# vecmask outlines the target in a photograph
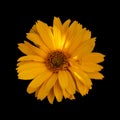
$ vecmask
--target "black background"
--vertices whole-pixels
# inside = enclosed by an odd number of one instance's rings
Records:
[[[115,104],[116,100],[115,83],[115,79],[113,79],[113,75],[114,71],[113,66],[113,49],[114,45],[113,42],[115,38],[113,35],[115,23],[113,19],[115,15],[112,9],[111,9],[114,4],[109,5],[104,3],[98,4],[100,3],[90,4],[78,4],[76,3],[72,5],[67,5],[59,4],[59,8],[57,4],[49,7],[44,4],[39,5],[34,8],[28,5],[22,6],[18,5],[10,8],[6,14],[4,14],[2,18],[5,23],[4,26],[1,21],[1,27],[2,25],[4,34],[2,34],[4,39],[4,52],[1,53],[1,56],[4,56],[5,68],[3,71],[6,73],[3,77],[3,81],[4,83],[1,87],[3,92],[2,93],[3,97],[2,98],[4,102],[2,103],[3,108],[3,112],[9,114],[9,117],[20,117],[24,118],[26,116],[31,118],[32,116],[37,117],[40,119],[48,117],[49,119],[60,118],[64,119],[65,118],[69,119],[73,117],[80,119],[87,118],[91,119],[95,118],[95,119],[113,116],[114,111],[117,106]],[[100,52],[106,55],[105,60],[102,64],[104,68],[102,71],[105,77],[102,81],[97,81],[93,80],[93,86],[92,90],[90,90],[88,95],[82,97],[78,94],[75,95],[76,99],[73,101],[63,99],[63,101],[59,103],[55,100],[53,105],[49,104],[48,100],[46,99],[42,101],[38,101],[34,96],[34,94],[27,94],[26,89],[30,81],[22,81],[17,79],[17,74],[15,69],[16,67],[16,62],[19,57],[23,55],[17,48],[17,44],[23,42],[26,38],[26,33],[30,30],[32,26],[37,20],[41,20],[49,25],[52,25],[53,20],[53,16],[60,17],[62,22],[70,18],[72,21],[76,20],[92,32],[92,37],[97,37],[96,44],[94,51]]]

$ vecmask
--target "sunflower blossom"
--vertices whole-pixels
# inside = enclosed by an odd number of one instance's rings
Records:
[[[105,55],[102,54],[98,52],[93,52],[93,50],[95,46],[96,37],[91,37],[91,31],[88,30],[81,25],[78,21],[73,21],[72,24],[70,18],[63,23],[62,23],[59,17],[54,17],[53,24],[53,26],[49,26],[45,23],[39,20],[34,24],[29,33],[26,34],[27,42],[25,39],[24,43],[19,43],[18,46],[19,50],[24,53],[24,56],[18,58],[17,63],[17,68],[16,68],[18,75],[18,79],[25,80],[31,80],[27,88],[27,91],[29,94],[34,93],[38,100],[42,100],[46,98],[46,96],[49,102],[49,103],[53,104],[55,98],[58,102],[61,102],[63,98],[72,100],[75,99],[75,93],[77,92],[81,94],[83,96],[87,94],[88,94],[89,90],[92,89],[92,80],[101,80],[105,77],[99,72],[104,68],[99,63],[103,62],[104,60]]]

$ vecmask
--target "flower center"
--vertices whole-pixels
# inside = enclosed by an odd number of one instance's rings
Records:
[[[59,50],[55,51],[54,51],[50,53],[48,53],[47,57],[45,62],[48,69],[53,71],[54,72],[58,72],[60,70],[64,70],[68,68],[69,64],[68,59],[68,55],[67,55],[61,51],[57,51]]]

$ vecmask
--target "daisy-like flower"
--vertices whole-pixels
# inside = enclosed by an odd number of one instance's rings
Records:
[[[26,55],[21,57],[16,61],[18,61],[16,70],[18,74],[18,78],[22,80],[31,80],[30,83],[27,88],[27,92],[30,94],[35,92],[35,97],[37,97],[37,99],[42,100],[46,98],[47,96],[49,103],[53,104],[55,97],[58,102],[61,102],[63,98],[67,98],[71,100],[75,99],[75,93],[77,92],[81,94],[83,96],[87,94],[88,94],[89,90],[92,89],[92,79],[95,80],[102,80],[104,76],[99,72],[104,68],[98,63],[100,63],[104,61],[104,55],[100,53],[96,52],[92,52],[95,46],[95,42],[96,38],[95,37],[91,38],[91,32],[85,28],[83,28],[81,24],[76,21],[71,22],[70,18],[63,23],[61,22],[60,18],[56,17],[54,17],[53,24],[53,26],[49,26],[45,23],[39,20],[35,23],[30,31],[26,36],[29,41],[24,41],[24,43],[20,43],[18,44],[18,48]]]

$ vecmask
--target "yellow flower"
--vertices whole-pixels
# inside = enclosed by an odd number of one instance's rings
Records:
[[[35,97],[37,97],[37,99],[42,100],[46,98],[47,97],[49,101],[52,105],[55,98],[59,102],[61,102],[63,98],[67,98],[71,100],[75,99],[75,93],[77,92],[81,94],[83,96],[87,94],[88,94],[88,92],[92,87],[92,83],[91,79],[98,80],[102,80],[104,76],[99,72],[104,68],[98,63],[104,62],[104,58],[106,56],[102,54],[97,52],[93,52],[93,50],[95,46],[95,42],[96,38],[95,37],[91,38],[91,32],[85,28],[83,28],[81,24],[76,21],[71,22],[70,18],[63,23],[61,22],[60,18],[56,17],[54,17],[53,24],[53,26],[49,26],[45,23],[39,20],[35,23],[30,31],[26,36],[29,41],[24,41],[24,43],[20,43],[18,44],[18,48],[26,55],[21,57],[18,60],[17,67],[16,69],[18,74],[18,78],[22,80],[31,80],[31,81],[27,88],[27,92],[30,94],[35,92]]]

